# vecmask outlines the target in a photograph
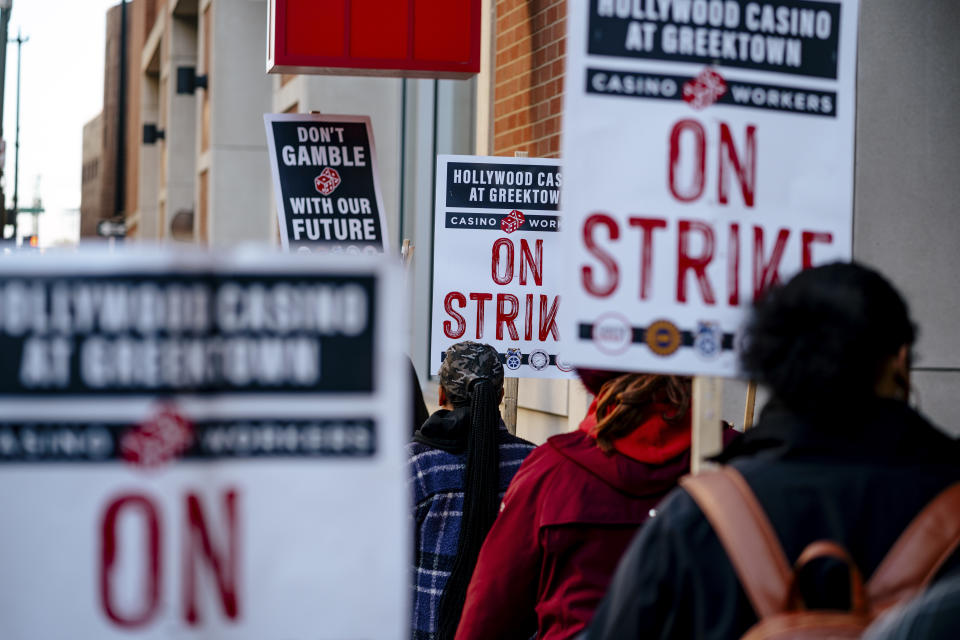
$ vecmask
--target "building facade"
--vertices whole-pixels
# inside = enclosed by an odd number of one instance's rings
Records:
[[[96,235],[96,225],[98,221],[104,218],[103,183],[102,163],[104,150],[103,145],[103,114],[100,113],[84,125],[82,141],[82,162],[80,218],[82,222],[81,234],[84,238]]]
[[[81,239],[97,238],[97,224],[102,220],[127,218],[137,209],[138,195],[140,135],[140,75],[139,61],[145,37],[152,25],[155,0],[131,0],[126,7],[125,61],[121,62],[121,42],[124,36],[121,32],[121,17],[124,13],[120,5],[113,6],[106,13],[106,31],[103,110],[99,116],[97,131],[84,129],[84,157],[96,144],[94,136],[100,137],[97,167],[100,195],[96,198],[83,187],[82,199],[88,206],[81,205]],[[86,164],[84,164],[84,185],[87,184]],[[125,71],[121,80],[121,65]]]
[[[246,242],[271,242],[274,237],[268,160],[261,114],[270,111],[272,79],[263,72],[264,35],[266,28],[266,1],[243,0],[158,0],[154,19],[138,64],[142,79],[140,117],[144,126],[140,149],[139,196],[132,226],[132,236],[140,239],[189,241],[207,245],[228,245]]]
[[[218,246],[249,242],[279,244],[262,114],[270,111],[369,115],[372,119],[390,242],[394,250],[407,238],[417,247],[409,273],[409,351],[431,400],[436,398],[427,370],[430,320],[435,155],[446,153],[559,157],[567,10],[565,0],[484,0],[482,73],[468,81],[264,74],[267,4],[266,0],[133,0],[135,20],[142,20],[144,34],[138,55],[135,115],[127,119],[137,163],[128,163],[125,214],[133,239],[178,240]],[[948,70],[960,56],[960,45],[949,27],[960,22],[960,7],[945,3],[923,9],[893,0],[878,0],[862,4],[859,44],[855,195],[854,257],[886,272],[905,291],[921,329],[913,380],[923,409],[941,424],[960,433],[960,409],[951,401],[960,379],[960,337],[952,325],[956,305],[950,293],[960,258],[954,250],[959,239],[951,222],[960,196],[960,182],[952,176],[960,161],[960,119],[951,105],[960,100],[960,76]],[[590,400],[577,382],[521,380],[518,392],[518,433],[539,443],[552,433],[576,428]],[[745,384],[725,382],[724,417],[737,424],[742,421]],[[110,149],[110,94],[105,87],[103,149]],[[111,154],[103,153],[103,194],[114,193],[109,185]]]

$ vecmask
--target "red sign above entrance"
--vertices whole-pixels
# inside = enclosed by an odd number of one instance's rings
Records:
[[[284,73],[395,76],[441,78],[464,78],[479,72],[481,0],[270,0],[267,63],[267,72]]]

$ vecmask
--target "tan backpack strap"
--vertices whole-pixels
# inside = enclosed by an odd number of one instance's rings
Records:
[[[868,597],[875,608],[881,610],[889,607],[924,590],[960,545],[960,483],[955,483],[944,490],[919,513],[901,535],[875,571],[867,584]]]
[[[732,467],[724,467],[719,470],[686,477],[681,480],[681,485],[696,502],[710,523],[724,548],[755,611],[760,619],[785,611],[792,577],[791,568],[768,518],[743,477]]]

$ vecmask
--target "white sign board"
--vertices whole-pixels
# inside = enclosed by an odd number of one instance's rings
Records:
[[[561,266],[559,198],[562,176],[558,161],[549,159],[440,155],[437,161],[437,186],[435,208],[431,372],[438,373],[446,348],[465,339],[490,344],[501,354],[506,377],[553,378],[572,377],[572,368],[566,364],[560,351],[560,336],[557,320],[560,306]]]
[[[387,230],[378,174],[373,132],[370,117],[309,114],[265,114],[264,119],[274,183],[274,190],[283,247],[320,252],[376,253],[385,251]]]
[[[565,284],[561,332],[570,339],[571,361],[584,366],[684,374],[735,375],[735,339],[746,309],[764,289],[809,265],[851,258],[857,2],[710,0],[677,1],[571,0],[568,12],[566,95],[563,132]]]
[[[402,443],[409,430],[397,408],[406,406],[400,329],[385,314],[402,306],[400,281],[380,263],[358,258],[350,264],[271,253],[244,252],[227,257],[196,253],[153,253],[139,249],[135,253],[47,255],[0,261],[0,514],[0,598],[4,639],[71,638],[175,638],[236,640],[346,638],[404,638],[409,624],[409,516]]]

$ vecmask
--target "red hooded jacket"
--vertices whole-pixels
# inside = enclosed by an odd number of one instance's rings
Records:
[[[552,437],[528,456],[508,488],[500,512],[483,545],[470,585],[456,640],[527,639],[537,630],[539,640],[570,639],[586,627],[605,593],[620,558],[636,532],[664,496],[675,487],[680,477],[690,470],[690,424],[667,425],[657,414],[616,445],[616,452],[604,453],[590,433],[595,425],[595,402],[580,430]],[[663,451],[681,451],[664,462]],[[621,452],[654,461],[642,462]]]

